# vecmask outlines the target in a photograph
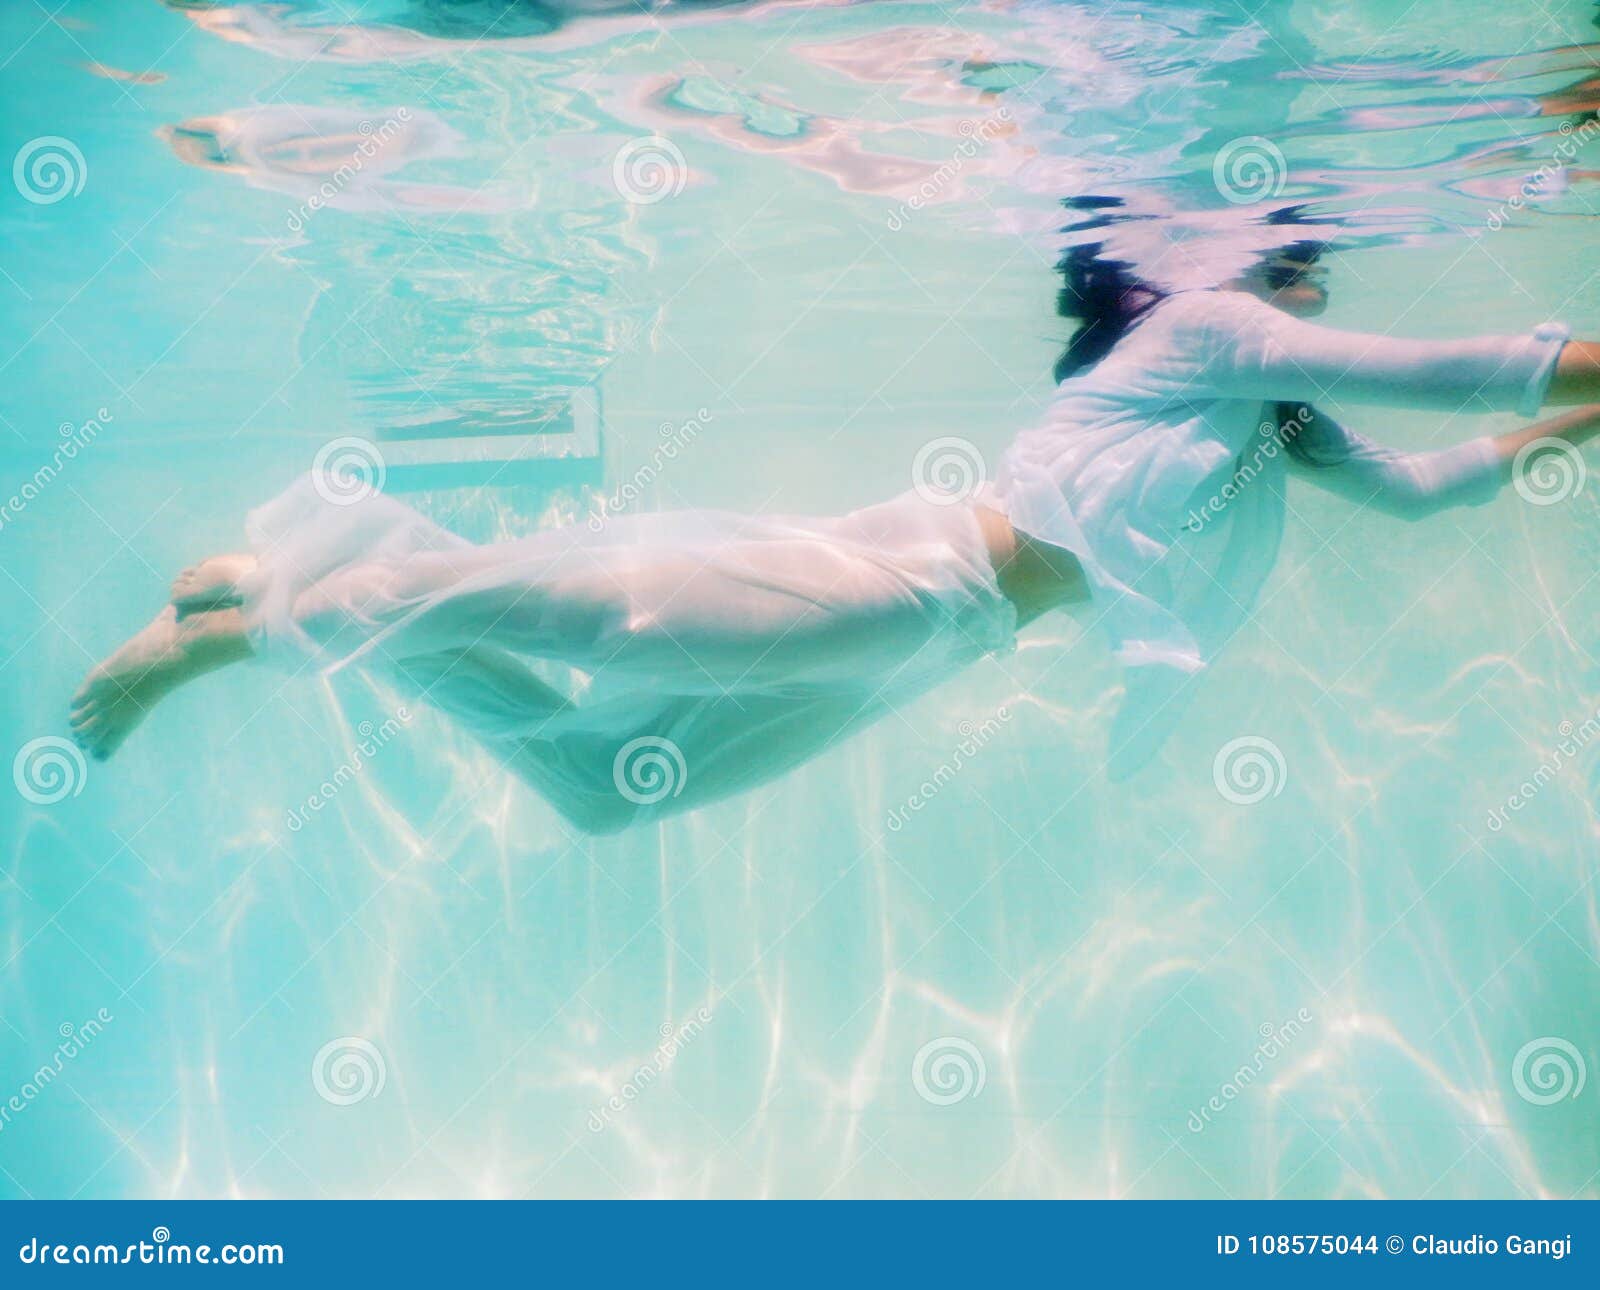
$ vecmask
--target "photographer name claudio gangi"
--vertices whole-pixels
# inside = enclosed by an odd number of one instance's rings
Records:
[[[1445,1237],[1432,1234],[1416,1235],[1411,1242],[1412,1253],[1426,1255],[1484,1255],[1493,1256],[1497,1254],[1543,1256],[1559,1261],[1571,1254],[1572,1239],[1570,1234],[1559,1237],[1530,1237],[1512,1233],[1500,1240],[1475,1233],[1465,1237]]]

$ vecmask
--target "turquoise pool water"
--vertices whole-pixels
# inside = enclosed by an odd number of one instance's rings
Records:
[[[0,10],[0,99],[14,181],[0,193],[0,494],[0,742],[18,789],[1,797],[0,1194],[20,1196],[1600,1196],[1600,914],[1595,891],[1600,527],[1593,483],[1544,506],[1518,495],[1412,527],[1300,490],[1269,591],[1154,766],[1114,786],[1098,767],[1119,679],[1101,644],[1064,618],[771,786],[654,828],[584,839],[444,721],[355,680],[319,685],[247,668],[180,693],[107,765],[48,762],[79,676],[158,607],[179,567],[240,543],[240,519],[342,436],[391,444],[393,484],[438,484],[488,436],[557,416],[550,454],[491,487],[408,492],[408,499],[477,538],[580,519],[597,495],[631,507],[833,512],[901,492],[924,445],[957,437],[990,462],[1049,398],[1059,199],[1114,192],[1209,256],[1224,231],[1296,199],[1344,223],[1327,322],[1423,336],[1520,329],[1554,316],[1597,334],[1593,6],[1450,1],[1268,4],[987,3],[544,8],[415,0],[241,5],[77,0]],[[1513,422],[1366,412],[1358,426],[1413,447]]]

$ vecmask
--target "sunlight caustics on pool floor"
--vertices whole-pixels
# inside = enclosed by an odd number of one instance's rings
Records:
[[[1600,916],[1595,893],[1600,523],[1593,482],[1406,525],[1316,493],[1293,493],[1284,553],[1254,614],[1152,766],[1114,785],[1100,767],[1120,679],[1098,636],[1064,617],[775,783],[652,828],[584,838],[442,718],[350,675],[327,683],[254,669],[180,693],[107,765],[61,762],[6,800],[0,1009],[0,1193],[18,1196],[1600,1196]],[[1062,197],[1112,193],[1202,263],[1264,211],[1297,200],[1342,221],[1328,323],[1422,337],[1523,330],[1552,317],[1597,334],[1593,6],[1478,1],[1235,3],[750,4],[613,12],[410,1],[215,5],[81,1],[0,11],[4,143],[19,163],[0,195],[0,492],[23,500],[0,514],[0,753],[63,734],[65,703],[86,667],[156,610],[178,568],[242,542],[241,520],[343,435],[381,444],[418,469],[518,458],[510,476],[395,476],[429,515],[478,540],[584,519],[590,507],[834,513],[901,493],[924,446],[955,437],[989,465],[1044,405],[1065,325],[1052,314]],[[1351,423],[1383,441],[1422,447],[1515,422],[1363,410]]]

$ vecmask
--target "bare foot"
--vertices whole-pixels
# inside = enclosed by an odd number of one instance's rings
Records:
[[[226,610],[201,616],[186,624],[179,624],[177,607],[168,605],[156,618],[89,673],[72,701],[69,721],[75,741],[98,761],[107,759],[160,701],[184,682],[226,663],[249,656],[250,651],[238,613]]]
[[[171,584],[171,602],[178,612],[177,616],[180,621],[194,613],[238,606],[241,602],[237,587],[238,581],[255,568],[257,561],[253,554],[242,553],[210,557],[197,565],[185,569]]]

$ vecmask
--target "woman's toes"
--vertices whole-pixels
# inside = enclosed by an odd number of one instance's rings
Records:
[[[126,725],[103,731],[89,751],[91,756],[98,760],[105,760],[118,750],[130,731]]]
[[[85,684],[71,701],[69,712],[73,714],[80,714],[102,705],[102,697],[99,686]]]

